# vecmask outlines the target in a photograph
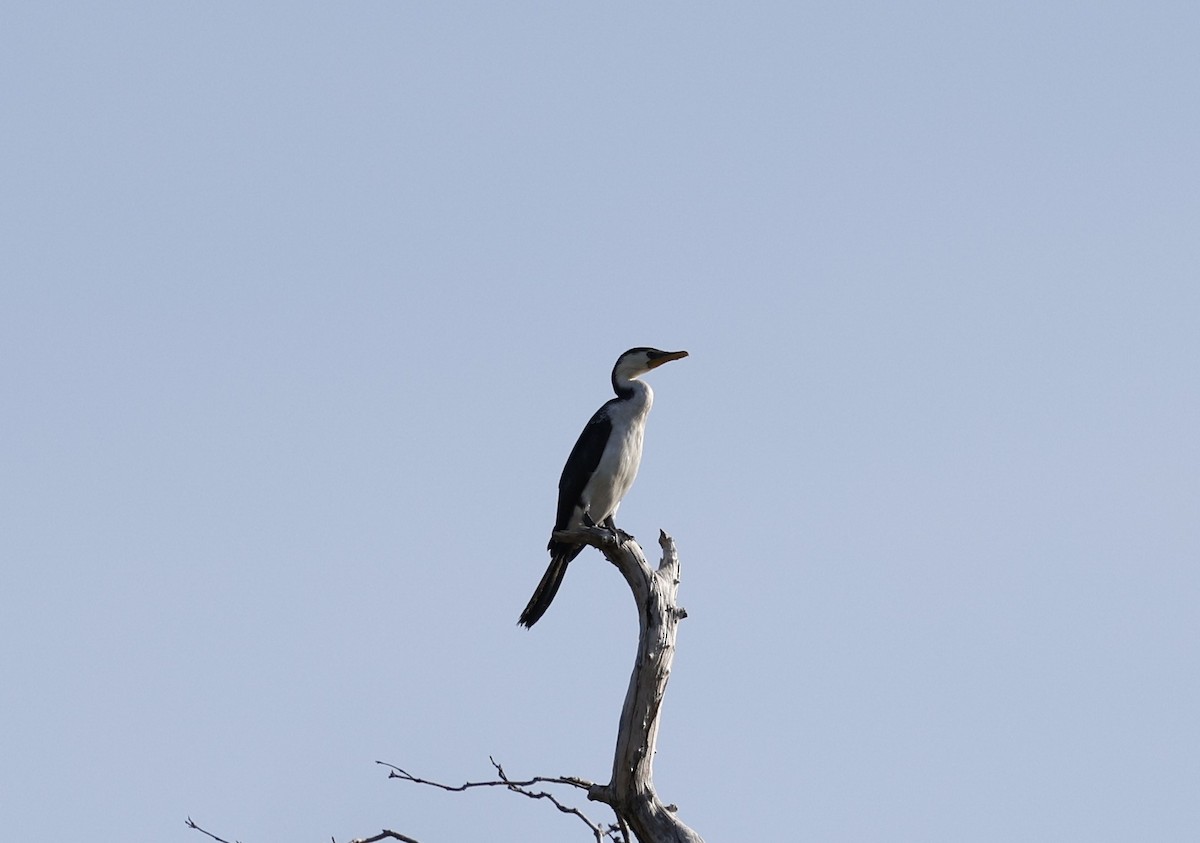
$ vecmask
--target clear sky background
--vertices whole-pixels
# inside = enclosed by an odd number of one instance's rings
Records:
[[[195,841],[185,817],[242,843],[345,840],[390,827],[429,843],[587,839],[585,829],[541,804],[498,792],[450,796],[387,780],[377,758],[447,782],[488,777],[490,753],[512,773],[606,777],[636,637],[635,608],[618,574],[591,550],[577,560],[548,616],[528,633],[514,623],[543,571],[560,467],[585,420],[608,396],[611,363],[630,345],[688,349],[690,358],[658,370],[642,473],[618,518],[651,552],[660,526],[679,541],[686,609],[660,737],[656,785],[694,829],[716,841],[1197,841],[1200,825],[1200,4],[1182,3],[45,3],[7,3],[0,22],[0,827],[8,840]]]

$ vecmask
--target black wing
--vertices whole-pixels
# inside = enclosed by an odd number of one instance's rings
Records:
[[[557,518],[554,530],[565,529],[569,524],[574,507],[579,501],[585,487],[599,463],[612,431],[607,402],[593,416],[581,433],[566,462],[560,479]]]

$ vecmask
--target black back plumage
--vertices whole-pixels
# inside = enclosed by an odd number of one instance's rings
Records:
[[[585,487],[599,464],[612,432],[612,425],[608,410],[617,399],[612,399],[604,404],[591,418],[579,436],[567,460],[560,478],[558,503],[555,530],[560,530],[569,526],[574,507],[581,500]]]
[[[565,529],[571,525],[575,507],[582,497],[585,487],[599,464],[612,431],[612,424],[608,412],[610,401],[600,408],[591,418],[579,436],[567,460],[559,481],[559,492],[555,531]],[[519,620],[520,625],[530,627],[540,619],[553,600],[560,586],[568,565],[583,549],[583,545],[557,541],[552,537],[546,546],[551,555],[551,562]]]

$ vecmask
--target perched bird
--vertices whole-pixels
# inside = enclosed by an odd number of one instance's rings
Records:
[[[611,381],[617,397],[609,400],[594,414],[580,435],[568,458],[560,479],[557,515],[554,532],[586,525],[601,524],[617,532],[613,519],[622,500],[632,485],[640,464],[646,420],[653,401],[653,390],[638,377],[662,364],[688,356],[686,351],[669,352],[638,346],[621,354],[612,370]],[[583,549],[584,545],[557,541],[552,537],[548,545],[551,562],[518,622],[528,628],[533,626],[545,613],[561,584],[568,565]]]

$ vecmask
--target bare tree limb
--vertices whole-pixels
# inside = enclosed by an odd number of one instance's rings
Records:
[[[639,625],[638,651],[620,718],[611,783],[591,786],[588,799],[610,805],[621,820],[626,821],[641,843],[703,843],[703,839],[676,816],[674,806],[663,805],[653,786],[652,770],[661,710],[674,654],[678,623],[687,613],[675,602],[680,580],[680,564],[673,539],[661,530],[659,542],[663,555],[657,570],[650,567],[639,544],[632,538],[601,527],[588,527],[553,533],[556,540],[587,544],[601,551],[626,579],[638,607]]]
[[[597,785],[586,780],[575,777],[558,777],[536,776],[523,780],[514,780],[508,777],[501,764],[489,757],[490,762],[496,771],[498,778],[494,780],[467,782],[460,785],[450,785],[418,777],[395,765],[380,760],[375,763],[389,768],[389,778],[396,778],[450,792],[463,792],[470,789],[493,787],[501,787],[535,800],[547,800],[560,812],[575,816],[587,826],[598,843],[602,843],[605,837],[617,840],[616,834],[622,831],[618,825],[605,826],[593,821],[577,808],[563,802],[554,794],[544,790],[530,790],[532,786],[540,784],[565,785],[589,792]],[[624,842],[628,843],[628,837],[624,836]]]
[[[189,828],[196,830],[207,836],[218,843],[230,843],[230,841],[225,840],[197,825],[189,816],[185,821],[185,825]]]
[[[387,839],[394,839],[406,843],[420,843],[415,839],[391,830],[384,829],[379,834],[366,838],[360,838],[350,841],[350,843],[376,843],[379,841]]]
[[[637,604],[639,621],[638,651],[620,717],[611,781],[603,786],[578,777],[535,776],[524,780],[510,779],[501,765],[489,757],[498,779],[451,785],[421,778],[383,760],[375,763],[389,768],[389,777],[452,792],[498,786],[532,799],[547,800],[560,812],[574,816],[586,825],[598,843],[608,839],[629,843],[633,834],[640,843],[704,843],[703,839],[677,817],[675,805],[665,805],[654,790],[652,770],[659,725],[659,716],[672,664],[679,621],[687,614],[675,601],[680,581],[680,563],[673,539],[660,530],[661,560],[657,569],[650,567],[638,542],[626,534],[595,526],[553,533],[556,540],[586,544],[598,549],[624,576]],[[616,823],[606,826],[592,821],[581,810],[565,803],[548,790],[532,788],[539,785],[566,786],[586,791],[588,799],[609,805],[616,817]],[[375,843],[387,839],[416,843],[415,839],[385,828],[379,834],[350,843]],[[219,843],[231,843],[196,825],[189,816],[185,824]]]
[[[420,843],[416,839],[391,830],[384,829],[379,834],[365,838],[357,838],[349,843],[375,843],[387,839],[392,839],[407,843]],[[206,830],[195,823],[189,816],[185,822],[188,828],[195,829],[218,843],[230,843],[230,842]]]
[[[397,766],[384,761],[375,761],[379,765],[390,768],[389,778],[399,778],[413,783],[425,785],[451,792],[460,792],[470,789],[482,787],[528,787],[541,783],[567,785],[587,791],[595,785],[591,782],[577,777],[556,777],[536,776],[525,780],[515,781],[508,778],[503,769],[493,758],[489,756],[489,760],[498,773],[499,779],[474,782],[466,782],[461,785],[450,785],[420,778]]]

